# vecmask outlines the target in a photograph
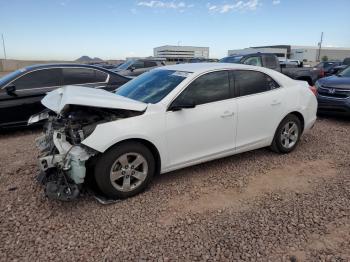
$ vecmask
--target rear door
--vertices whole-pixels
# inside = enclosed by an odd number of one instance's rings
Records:
[[[272,140],[276,129],[284,114],[285,95],[285,89],[281,86],[269,76],[261,72],[250,70],[239,70],[233,71],[235,87],[235,92],[237,93],[238,121],[237,126],[236,147],[237,151],[244,151],[257,148],[268,145]]]
[[[9,85],[15,85],[16,90],[14,94],[12,95],[7,94],[5,89],[0,90],[0,125],[10,124],[25,124],[31,115],[35,114],[43,110],[44,108],[40,101],[44,97],[46,93],[60,87],[62,80],[61,68],[51,68],[49,69],[42,69],[30,72],[20,77],[8,84]]]

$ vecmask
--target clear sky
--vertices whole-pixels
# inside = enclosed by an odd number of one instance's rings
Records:
[[[316,45],[323,30],[324,34],[324,45],[331,46],[350,47],[350,0],[182,0],[9,0],[0,0],[0,33],[4,33],[8,59],[47,59],[72,60],[84,55],[106,59],[123,59],[129,56],[148,56],[153,54],[153,48],[162,45],[189,45],[210,47],[210,57],[219,58],[227,55],[227,50],[260,45],[285,44],[298,45]],[[0,57],[3,57],[2,46],[0,41]]]

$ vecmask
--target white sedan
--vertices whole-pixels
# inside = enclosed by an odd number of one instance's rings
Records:
[[[112,198],[125,198],[137,194],[147,186],[156,173],[163,173],[219,158],[267,146],[278,153],[289,153],[296,147],[301,135],[312,127],[316,121],[317,101],[313,91],[306,82],[293,80],[285,75],[265,68],[234,64],[216,63],[198,63],[167,66],[155,69],[136,78],[120,87],[115,93],[76,86],[67,86],[50,93],[41,101],[50,111],[31,117],[29,124],[47,118],[45,134],[36,142],[43,153],[39,161],[41,172],[40,179],[46,186],[46,193],[50,197],[67,201],[78,196],[86,180],[92,181],[105,196]]]

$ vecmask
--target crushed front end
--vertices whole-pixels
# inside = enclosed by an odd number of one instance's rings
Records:
[[[78,197],[84,188],[84,183],[86,179],[87,169],[87,161],[92,157],[98,153],[98,152],[80,143],[92,133],[98,124],[117,120],[121,118],[125,118],[140,113],[126,110],[105,109],[81,106],[69,106],[64,112],[58,115],[51,112],[45,112],[32,117],[28,122],[35,122],[47,119],[44,128],[44,134],[36,139],[36,144],[40,151],[39,162],[40,173],[38,177],[38,181],[45,186],[45,194],[50,198],[65,201],[73,200]]]

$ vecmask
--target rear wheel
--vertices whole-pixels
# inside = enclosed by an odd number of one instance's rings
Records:
[[[155,172],[155,160],[150,150],[140,142],[125,142],[114,147],[106,152],[97,160],[94,172],[97,185],[101,192],[107,196],[113,198],[125,198],[133,196],[141,192],[150,182]]]
[[[301,129],[301,124],[299,118],[294,115],[288,115],[288,116],[284,118],[280,124],[277,129],[272,143],[270,148],[274,151],[278,153],[288,153],[294,150],[298,143],[299,142],[302,130]]]

